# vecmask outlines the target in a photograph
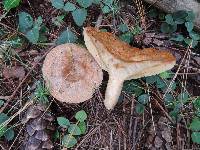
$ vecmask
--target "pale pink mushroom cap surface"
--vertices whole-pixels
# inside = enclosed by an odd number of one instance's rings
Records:
[[[44,78],[52,96],[58,100],[62,102],[71,103],[78,103],[83,102],[91,98],[92,98],[94,92],[97,87],[101,84],[103,77],[102,70],[94,59],[91,55],[86,49],[74,44],[64,44],[56,47],[49,52],[46,57],[44,61],[42,70]]]

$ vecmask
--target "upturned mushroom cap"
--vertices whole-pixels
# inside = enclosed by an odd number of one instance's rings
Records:
[[[95,89],[101,84],[103,78],[103,74],[101,69],[97,63],[91,55],[86,49],[81,47],[74,44],[64,44],[56,47],[49,52],[46,57],[44,61],[42,70],[44,79],[45,79],[47,85],[49,86],[51,95],[58,100],[62,102],[73,103],[79,103],[87,100],[91,98],[93,94]]]
[[[124,80],[136,79],[143,77],[157,74],[170,69],[175,65],[176,61],[174,56],[168,52],[164,51],[160,51],[154,48],[149,48],[141,49],[133,47],[126,43],[120,40],[112,34],[108,32],[102,32],[96,28],[90,27],[84,28],[84,38],[87,48],[101,67],[109,73],[109,79],[107,89],[106,88],[105,100],[104,102],[107,109],[112,109],[116,104],[122,88]]]

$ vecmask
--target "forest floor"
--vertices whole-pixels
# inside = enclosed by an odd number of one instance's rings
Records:
[[[53,149],[57,150],[62,149],[79,149],[83,150],[110,149],[116,150],[155,149],[200,149],[200,53],[199,35],[195,32],[191,24],[187,19],[188,24],[181,23],[177,25],[175,30],[172,26],[162,27],[171,21],[166,19],[166,14],[145,3],[121,0],[117,1],[107,0],[106,1],[96,0],[91,5],[89,0],[85,3],[80,0],[69,0],[74,6],[62,7],[62,0],[54,1],[46,1],[34,0],[35,1],[22,0],[18,6],[9,10],[5,10],[5,5],[1,0],[0,5],[0,125],[0,149],[6,150],[11,149],[15,150],[20,149]],[[91,99],[79,104],[69,104],[59,102],[48,94],[48,88],[44,86],[44,81],[41,70],[45,56],[49,51],[57,45],[70,41],[84,46],[83,33],[83,27],[88,26],[95,26],[103,30],[111,32],[134,47],[144,48],[151,47],[171,52],[177,59],[175,67],[171,70],[158,75],[125,82],[119,101],[114,110],[108,112],[103,103],[105,91],[108,79],[108,74],[104,71],[104,78],[102,84]],[[59,123],[59,116],[68,119],[72,123],[76,123],[74,116],[79,110],[84,110],[87,115],[87,119],[83,120],[86,124],[86,131],[81,134],[74,135],[74,139],[69,139],[70,144],[66,144],[63,140],[67,133],[68,129],[60,125],[64,122]],[[75,9],[83,9],[87,11],[85,20],[83,12],[79,15],[73,16]],[[27,22],[27,15],[24,17],[22,12],[29,13]],[[181,14],[191,15],[184,11]],[[40,135],[35,132],[42,131]],[[44,126],[41,120],[45,120]],[[29,30],[33,33],[28,34]]]

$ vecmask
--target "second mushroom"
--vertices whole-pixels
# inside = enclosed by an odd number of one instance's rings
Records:
[[[86,46],[89,51],[101,67],[103,69],[109,73],[109,79],[105,95],[104,103],[107,109],[113,109],[117,102],[122,89],[123,83],[126,80],[141,78],[142,77],[154,75],[170,69],[174,66],[176,62],[175,57],[171,53],[164,51],[160,51],[156,49],[152,48],[148,48],[142,49],[132,47],[126,43],[121,41],[116,37],[112,34],[108,32],[102,32],[96,28],[90,27],[84,28],[84,38]]]
[[[79,46],[75,44],[71,44],[67,44],[59,45],[50,51],[47,55],[44,61],[42,70],[44,79],[45,79],[46,83],[49,88],[51,95],[59,101],[69,103],[78,103],[83,102],[91,98],[92,98],[94,92],[97,87],[101,84],[103,76],[102,70],[94,59],[91,55],[86,49]]]

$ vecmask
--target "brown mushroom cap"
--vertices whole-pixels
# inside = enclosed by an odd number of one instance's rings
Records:
[[[146,76],[154,75],[164,71],[170,69],[174,66],[176,61],[174,56],[170,53],[166,51],[160,51],[154,48],[147,48],[141,49],[134,47],[132,47],[128,44],[120,40],[115,36],[112,34],[108,32],[102,32],[99,30],[95,28],[91,27],[86,27],[84,30],[84,37],[85,43],[89,51],[93,56],[98,63],[102,68],[103,69],[109,72],[109,75],[113,70],[117,70],[118,74],[122,74],[122,76],[126,76],[125,80],[131,79],[135,79]]]
[[[114,58],[121,60],[125,62],[131,62],[150,61],[159,61],[168,62],[175,61],[175,59],[173,55],[168,52],[164,51],[158,51],[157,49],[153,48],[149,48],[141,49],[134,47],[131,46],[127,43],[122,41],[115,36],[111,33],[107,32],[103,32],[99,30],[96,28],[90,27],[86,27],[84,30],[84,36],[86,41],[86,45],[88,48],[87,43],[88,38],[92,38],[92,41],[94,38],[94,45],[98,46],[97,47],[97,49],[101,49],[101,46],[107,51],[112,54]],[[90,51],[90,48],[87,49]]]
[[[64,44],[56,47],[49,52],[46,57],[44,61],[42,70],[44,79],[49,87],[51,95],[58,100],[62,102],[73,103],[79,103],[87,100],[91,98],[95,89],[101,84],[103,78],[103,74],[101,69],[97,63],[91,55],[86,49],[81,47],[74,44]]]
[[[175,57],[171,53],[164,51],[160,51],[154,48],[149,48],[141,49],[134,47],[132,47],[128,44],[120,40],[115,36],[108,32],[102,32],[96,28],[90,27],[86,27],[83,33],[86,46],[89,51],[101,67],[109,73],[109,79],[105,95],[104,103],[107,109],[113,109],[116,103],[121,92],[122,87],[125,80],[135,79],[147,76],[158,74],[164,71],[171,69],[175,65],[176,61]]]

